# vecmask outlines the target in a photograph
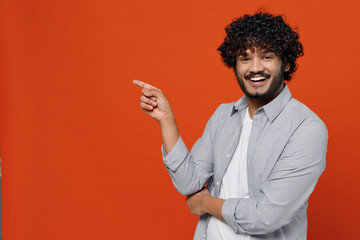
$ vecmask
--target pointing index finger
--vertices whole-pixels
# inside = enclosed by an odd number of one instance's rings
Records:
[[[151,90],[149,89],[154,89],[159,90],[159,89],[149,84],[139,80],[133,80],[133,84],[137,85],[137,86],[147,89]]]
[[[144,87],[145,83],[139,80],[133,80],[133,84],[139,86],[140,87]]]

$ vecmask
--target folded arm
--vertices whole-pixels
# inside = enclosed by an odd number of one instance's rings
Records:
[[[212,197],[202,191],[194,195],[187,199],[187,203],[190,210],[194,215],[200,215],[208,213],[227,223],[236,233],[240,232],[250,234],[266,234],[277,230],[289,223],[292,219],[295,213],[302,207],[309,197],[313,190],[319,177],[325,168],[325,159],[327,144],[327,130],[323,123],[316,121],[310,121],[299,127],[289,141],[267,180],[261,186],[260,191],[256,197],[245,198],[221,199]]]

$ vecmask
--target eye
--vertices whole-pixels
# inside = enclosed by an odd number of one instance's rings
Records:
[[[245,62],[250,60],[250,58],[246,57],[240,57],[240,61]]]
[[[268,60],[273,59],[273,56],[271,55],[267,55],[263,57],[265,58],[264,59]]]

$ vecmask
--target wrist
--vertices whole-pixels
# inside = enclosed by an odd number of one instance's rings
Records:
[[[211,202],[212,196],[210,195],[204,195],[202,199],[201,204],[202,211],[206,213],[210,213],[209,204]]]
[[[222,215],[222,207],[225,201],[224,199],[217,198],[210,195],[206,196],[205,195],[202,201],[202,209],[204,213],[207,213],[215,217],[224,222],[226,222],[225,221]]]
[[[166,115],[158,121],[161,127],[164,128],[168,127],[171,126],[169,127],[176,125],[176,121],[174,116],[173,114],[170,114]]]

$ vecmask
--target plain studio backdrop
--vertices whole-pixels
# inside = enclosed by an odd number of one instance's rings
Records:
[[[354,239],[358,235],[359,217],[359,137],[359,68],[360,6],[357,0],[342,1],[234,0],[216,1],[212,0],[184,1],[154,0],[117,1],[113,0],[82,0],[48,1],[2,0],[0,6],[0,62],[0,119],[3,213],[3,236],[5,240],[154,239],[192,239],[197,219],[189,213],[183,197],[175,191],[161,158],[161,138],[158,124],[143,113],[139,106],[140,89],[132,84],[132,79],[139,79],[153,84],[163,90],[172,103],[182,136],[189,149],[201,135],[207,121],[220,103],[236,101],[243,95],[231,70],[223,65],[216,50],[225,36],[224,27],[237,17],[263,9],[275,14],[285,14],[290,25],[298,27],[305,54],[299,61],[299,68],[288,85],[294,97],[304,103],[323,119],[329,130],[327,167],[309,201],[308,218],[308,239]]]

